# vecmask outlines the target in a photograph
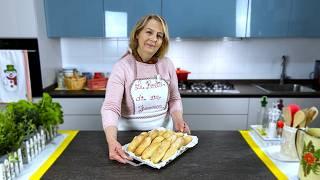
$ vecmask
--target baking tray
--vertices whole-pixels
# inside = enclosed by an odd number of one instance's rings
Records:
[[[139,166],[144,165],[144,164],[154,168],[159,169],[165,166],[179,156],[188,149],[193,147],[197,144],[198,144],[198,136],[188,135],[192,137],[192,141],[188,144],[186,146],[182,146],[177,152],[168,159],[164,161],[158,162],[160,163],[155,164],[148,159],[146,160],[141,159],[141,157],[137,156],[133,153],[128,151],[127,148],[130,143],[123,145],[122,148],[127,154],[135,160],[139,162],[140,163],[135,163],[131,161],[128,161],[128,163],[134,166]],[[164,128],[159,128],[156,130],[167,130]],[[185,133],[184,136],[188,136]]]

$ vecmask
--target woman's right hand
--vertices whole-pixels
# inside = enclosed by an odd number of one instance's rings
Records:
[[[123,150],[122,151],[122,147],[121,144],[117,141],[115,140],[111,142],[108,142],[109,154],[109,159],[111,160],[115,160],[121,163],[122,163],[126,164],[128,160],[131,161],[132,159],[131,157],[127,156]]]

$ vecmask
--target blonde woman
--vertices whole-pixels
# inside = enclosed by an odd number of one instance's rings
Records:
[[[105,132],[109,151],[109,159],[124,163],[132,159],[126,155],[122,149],[120,144],[117,140],[117,130],[150,130],[160,127],[164,127],[168,129],[174,129],[178,131],[190,133],[189,125],[183,120],[181,98],[178,89],[178,82],[174,66],[170,59],[164,57],[168,49],[169,43],[169,38],[167,25],[164,19],[157,15],[148,15],[139,20],[131,33],[129,45],[130,49],[114,66],[108,82],[105,99],[101,109],[103,127]]]

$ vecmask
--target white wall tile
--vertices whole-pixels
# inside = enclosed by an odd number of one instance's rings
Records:
[[[129,40],[120,40],[116,43],[118,43],[117,56],[118,57],[120,58],[121,57],[128,51],[129,47]]]
[[[103,57],[118,57],[118,42],[115,40],[102,40],[102,53]]]
[[[103,57],[103,55],[102,40],[98,39],[66,39],[62,38],[61,41],[61,46],[62,56],[71,57]]]
[[[167,55],[173,62],[175,66],[192,72],[189,76],[190,79],[278,79],[280,76],[282,56],[285,55],[289,56],[289,60],[287,68],[287,74],[292,78],[303,79],[308,78],[314,67],[314,61],[320,58],[320,39],[307,39],[301,38],[293,39],[278,39],[250,39],[225,41],[219,40],[194,40],[170,41],[170,47]],[[128,50],[128,39],[61,39],[63,67],[76,67],[84,71],[111,71],[113,64]]]

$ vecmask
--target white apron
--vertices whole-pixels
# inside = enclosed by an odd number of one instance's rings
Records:
[[[159,127],[163,127],[169,129],[173,129],[173,125],[172,120],[168,112],[168,108],[169,88],[168,83],[160,76],[157,64],[155,64],[157,74],[153,77],[145,78],[137,78],[137,66],[135,61],[134,71],[135,77],[130,87],[130,95],[133,103],[134,111],[133,109],[134,114],[124,117],[120,117],[118,126],[118,130],[149,130],[154,129]]]

